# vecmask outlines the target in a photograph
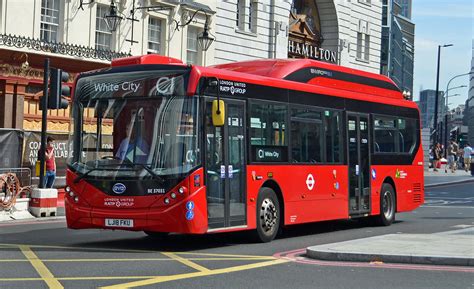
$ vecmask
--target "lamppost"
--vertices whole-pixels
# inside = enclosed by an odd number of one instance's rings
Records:
[[[434,121],[433,127],[434,127],[433,141],[436,146],[438,135],[438,126],[437,121],[438,121],[437,117],[438,111],[438,105],[439,99],[438,101],[439,95],[439,82],[440,62],[440,56],[441,48],[453,46],[453,44],[447,44],[443,45],[438,45],[438,49],[437,68],[436,89],[435,100]]]
[[[445,148],[447,148],[448,138],[447,136],[448,132],[448,122],[449,102],[449,97],[448,93],[450,89],[451,90],[459,88],[468,87],[465,85],[463,85],[452,88],[449,88],[451,81],[459,77],[465,76],[469,75],[474,74],[474,71],[470,71],[470,72],[457,75],[453,77],[449,80],[447,84],[445,93],[446,97],[446,111],[447,109],[445,116],[444,138],[444,142]]]

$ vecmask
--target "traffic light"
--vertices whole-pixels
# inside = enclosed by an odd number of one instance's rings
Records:
[[[458,130],[454,129],[450,131],[450,140],[457,141],[457,131]]]
[[[48,100],[48,109],[63,109],[67,108],[69,103],[67,99],[63,98],[65,96],[70,96],[70,90],[69,86],[62,83],[68,81],[69,77],[69,74],[61,70],[62,69],[52,68],[50,71],[50,82]]]

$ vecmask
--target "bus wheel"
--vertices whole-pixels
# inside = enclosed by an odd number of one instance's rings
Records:
[[[380,203],[380,214],[376,220],[379,225],[388,226],[392,224],[395,219],[395,208],[396,204],[395,199],[395,192],[393,186],[385,182],[382,186],[381,196]]]
[[[260,190],[258,197],[257,208],[257,239],[262,242],[269,242],[273,240],[278,232],[280,223],[280,205],[277,197],[275,193],[272,189],[265,187]]]
[[[148,231],[144,231],[145,234],[152,238],[157,239],[162,239],[166,238],[169,234],[168,232],[160,232]]]

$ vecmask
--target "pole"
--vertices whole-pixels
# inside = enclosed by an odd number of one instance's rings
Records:
[[[438,45],[438,49],[437,66],[436,88],[435,97],[434,122],[433,126],[435,129],[435,131],[433,137],[434,141],[434,145],[436,145],[437,141],[438,133],[437,127],[438,128],[437,122],[438,108],[439,81],[440,65],[440,57],[441,45]]]
[[[45,172],[44,170],[45,164],[46,142],[47,121],[48,103],[48,91],[49,69],[50,61],[47,57],[44,62],[44,81],[43,96],[41,100],[42,102],[42,120],[41,139],[41,143],[39,152],[40,166],[40,171],[39,188],[44,188],[44,176]]]
[[[448,144],[448,113],[447,111],[445,115],[445,119],[444,136],[444,147],[447,148]],[[449,112],[449,109],[448,110]]]
[[[457,75],[451,78],[448,82],[446,88],[445,96],[446,100],[446,106],[447,112],[446,110],[446,115],[445,119],[447,120],[448,119],[449,107],[449,102],[448,97],[449,99],[449,95],[448,93],[450,89],[449,87],[451,82],[452,81],[457,78],[460,77],[469,75],[474,74],[474,71],[470,71],[470,72]],[[448,124],[446,121],[445,126],[445,131],[447,134],[448,128]],[[445,145],[445,147],[447,147],[447,143],[448,141],[446,136],[444,143]],[[461,86],[457,87],[451,88],[451,90],[454,89],[463,87],[464,86]]]

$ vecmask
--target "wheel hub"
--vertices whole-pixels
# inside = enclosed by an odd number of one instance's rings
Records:
[[[267,198],[262,202],[262,205],[260,211],[260,213],[261,225],[265,232],[271,231],[275,226],[277,219],[277,210],[275,205],[271,199]]]
[[[382,203],[383,213],[386,219],[388,220],[392,218],[394,205],[392,201],[392,194],[390,191],[386,191],[383,196]]]

